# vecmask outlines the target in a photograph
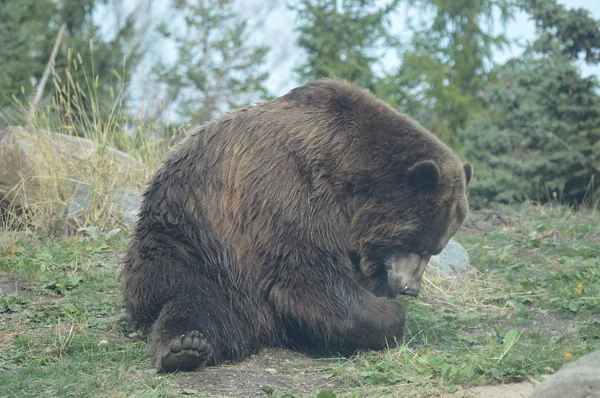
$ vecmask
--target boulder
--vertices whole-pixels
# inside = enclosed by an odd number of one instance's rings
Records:
[[[93,197],[94,193],[92,187],[88,184],[79,182],[65,206],[63,216],[56,228],[60,230],[62,234],[69,234],[73,228],[82,228],[87,226],[81,220],[85,215],[93,206]],[[134,191],[126,188],[118,187],[111,195],[110,208],[109,210],[115,223],[129,228],[134,227],[142,200],[141,195]]]
[[[467,250],[461,245],[453,239],[451,239],[443,250],[439,255],[432,256],[428,266],[446,276],[456,276],[464,273],[468,271],[469,257]]]
[[[557,372],[547,377],[545,381],[536,387],[529,397],[532,398],[600,398],[600,350],[587,354],[576,361],[565,365]]]
[[[94,185],[93,192],[101,194],[104,201],[109,202],[110,211],[115,211],[115,218],[123,221],[126,226],[134,221],[136,210],[132,209],[139,204],[139,198],[135,191],[141,189],[147,180],[149,173],[145,165],[130,155],[113,148],[99,145],[91,140],[43,130],[33,130],[20,127],[10,127],[0,131],[0,205],[23,209],[40,204],[49,207],[51,202],[53,214],[63,214],[63,220],[72,221],[74,216],[79,215],[89,207],[92,199],[90,185]]]

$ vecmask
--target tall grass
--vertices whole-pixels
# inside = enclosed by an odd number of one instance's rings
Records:
[[[119,206],[115,201],[116,196],[127,190],[138,192],[142,190],[150,174],[156,169],[167,152],[180,136],[185,134],[184,128],[165,126],[156,120],[152,120],[144,110],[132,116],[126,107],[124,99],[127,86],[126,63],[124,59],[120,72],[114,69],[108,83],[101,85],[100,76],[96,73],[93,56],[93,42],[90,42],[92,57],[86,62],[79,54],[69,50],[66,70],[52,72],[52,95],[50,100],[38,110],[30,124],[21,130],[19,137],[29,145],[28,163],[31,167],[18,185],[7,193],[3,205],[2,229],[24,229],[32,233],[50,233],[65,229],[65,210],[71,203],[70,199],[77,187],[86,187],[85,206],[71,222],[71,226],[95,226],[101,229],[111,229],[123,224]],[[15,98],[13,110],[25,116],[31,105],[28,101]],[[83,138],[90,141],[65,138],[65,136]]]

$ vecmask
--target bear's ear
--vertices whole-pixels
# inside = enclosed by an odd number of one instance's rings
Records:
[[[431,192],[438,186],[441,174],[441,172],[437,164],[433,161],[429,160],[425,160],[417,163],[410,168],[407,173],[407,180],[409,185],[425,192]]]
[[[465,163],[464,162],[463,167],[465,173],[466,181],[466,185],[468,186],[472,179],[473,175],[473,168],[471,164],[469,163]]]

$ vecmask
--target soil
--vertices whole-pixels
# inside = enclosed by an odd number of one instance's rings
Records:
[[[555,317],[549,314],[536,314],[532,324],[527,328],[533,331],[555,335],[559,335],[564,336],[569,334],[576,333],[576,329],[573,328],[577,325],[577,321]]]
[[[528,397],[538,384],[540,383],[534,380],[518,383],[504,384],[469,388],[455,392],[455,393],[443,395],[443,398],[521,398]]]
[[[269,387],[276,391],[293,393],[296,397],[310,397],[319,392],[326,390],[333,391],[343,385],[334,378],[329,378],[329,373],[323,370],[327,369],[326,362],[316,361],[302,354],[288,350],[280,349],[265,349],[260,353],[240,363],[215,367],[210,367],[197,372],[181,373],[173,380],[173,384],[182,389],[187,389],[198,392],[204,397],[241,398],[252,398],[257,397],[264,398],[270,396],[262,388]],[[527,397],[539,383],[533,379],[518,383],[462,388],[454,393],[442,394],[442,398],[516,398]]]
[[[206,368],[198,372],[184,373],[179,374],[172,382],[182,389],[196,390],[206,397],[238,398],[267,397],[268,395],[262,388],[271,388],[276,391],[293,393],[297,396],[310,396],[324,390],[331,391],[341,386],[340,382],[334,378],[329,378],[331,372],[327,372],[327,360],[316,360],[297,352],[284,349],[264,349],[259,353],[239,363]]]
[[[466,235],[475,235],[488,233],[502,229],[503,227],[512,226],[514,222],[504,217],[499,213],[491,210],[478,210],[469,212],[468,216],[459,230],[457,234]]]
[[[0,298],[5,297],[11,295],[19,295],[25,290],[22,283],[8,276],[0,275]]]

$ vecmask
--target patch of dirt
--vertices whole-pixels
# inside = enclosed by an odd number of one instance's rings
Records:
[[[9,296],[10,295],[21,295],[25,289],[23,283],[14,279],[10,276],[0,275],[0,298]]]
[[[512,323],[510,319],[500,317],[496,324],[501,333],[505,333],[513,329],[526,330],[531,332],[554,336],[573,336],[578,334],[578,322],[575,320],[566,319],[554,316],[547,313],[532,313],[533,317],[531,324],[527,325],[516,325]]]
[[[466,235],[473,235],[484,234],[499,230],[504,227],[513,226],[514,221],[507,219],[499,213],[491,210],[478,210],[469,212],[468,216],[459,230],[457,234]]]
[[[532,379],[533,380],[516,383],[475,387],[462,390],[449,394],[444,394],[442,398],[521,398],[528,397],[530,394],[539,383]]]
[[[532,331],[553,334],[558,334],[563,336],[576,333],[573,328],[578,323],[574,320],[572,320],[555,317],[549,314],[536,313],[532,324],[527,328]]]
[[[199,391],[202,395],[208,397],[239,398],[268,397],[267,393],[261,389],[266,386],[281,392],[290,392],[298,396],[310,396],[324,390],[334,390],[342,385],[341,381],[334,378],[329,378],[330,372],[327,372],[327,360],[316,361],[303,354],[290,350],[266,348],[259,353],[239,363],[222,365],[218,367],[208,367],[197,372],[181,373],[174,377],[173,384],[183,389],[191,389]]]

